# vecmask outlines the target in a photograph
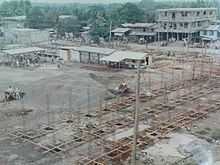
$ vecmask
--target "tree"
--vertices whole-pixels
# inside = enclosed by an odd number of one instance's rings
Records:
[[[31,7],[31,2],[27,0],[23,1],[23,0],[18,1],[12,0],[14,1],[4,1],[0,6],[0,14],[3,16],[19,16],[26,15],[30,9]]]
[[[156,6],[155,0],[143,0],[139,3],[139,7],[146,10],[154,10],[155,8],[155,4]]]
[[[34,28],[39,29],[37,28],[41,29],[45,28],[45,24],[44,26],[45,21],[44,21],[45,19],[43,11],[42,12],[41,8],[37,7],[33,7],[28,16],[27,17],[27,26],[30,28]]]
[[[90,33],[90,36],[91,34],[93,40],[95,43],[99,43],[101,41],[99,40],[101,36],[103,38],[105,39],[108,37],[109,31],[109,25],[110,27],[109,23],[110,24],[104,17],[100,16],[99,15],[93,23],[92,26]]]
[[[132,3],[126,3],[126,4],[122,6],[122,7],[118,9],[119,17],[121,23],[128,23],[143,22],[144,18],[144,11],[142,9],[138,8],[138,6]]]
[[[58,27],[57,26],[58,34],[58,35],[63,36],[66,34],[64,33],[72,33],[74,37],[75,36],[79,36],[81,27],[79,20],[75,17],[70,17],[72,18],[68,18],[61,20],[59,20]]]

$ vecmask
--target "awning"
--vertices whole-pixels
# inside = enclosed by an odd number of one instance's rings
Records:
[[[119,62],[123,61],[127,59],[128,60],[144,60],[146,56],[146,54],[144,53],[139,52],[125,51],[117,51],[112,54],[108,56],[102,58],[101,61],[114,62]]]
[[[155,36],[156,34],[157,33],[143,32],[132,32],[128,35],[133,36]]]
[[[5,53],[9,55],[13,55],[24,54],[38,52],[43,52],[46,50],[41,48],[35,47],[29,47],[27,48],[23,48],[15,49],[11,49],[3,51],[3,53]]]

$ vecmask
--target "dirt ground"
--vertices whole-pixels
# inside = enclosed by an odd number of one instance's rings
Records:
[[[87,143],[79,147],[69,146],[72,147],[66,154],[54,153],[46,153],[37,147],[36,144],[45,144],[48,148],[53,142],[53,145],[59,145],[75,138],[75,134],[78,130],[76,124],[80,127],[97,126],[114,119],[128,120],[132,118],[134,106],[124,109],[120,112],[106,113],[103,117],[101,122],[97,116],[93,117],[87,115],[99,115],[96,108],[108,102],[112,102],[122,99],[109,92],[109,89],[114,89],[123,81],[127,82],[132,94],[135,92],[136,80],[136,70],[123,70],[116,72],[102,72],[83,69],[81,64],[72,64],[58,69],[53,65],[44,65],[33,70],[4,67],[0,66],[0,94],[2,94],[9,85],[21,88],[27,93],[23,101],[16,101],[9,103],[0,103],[0,165],[73,165],[73,162],[79,158],[81,153],[91,157],[97,156],[93,147],[93,143]],[[165,59],[155,61],[154,66],[145,70],[141,73],[141,93],[150,93],[154,89],[164,88],[176,82],[184,82],[188,79],[192,79],[192,63],[188,63],[182,64],[165,58]],[[185,132],[194,135],[198,138],[202,138],[216,146],[214,153],[217,161],[220,153],[218,141],[218,131],[215,129],[219,129],[218,114],[204,120],[195,124],[191,130]],[[161,96],[146,103],[141,103],[141,111],[143,114],[147,107],[150,108],[157,104],[170,104],[181,95],[187,95],[191,94],[200,95],[199,91],[207,92],[204,85],[209,84],[209,81],[202,81],[192,87],[185,87]],[[184,112],[196,107],[199,102],[189,102],[180,106],[171,114],[165,111],[161,113],[160,120],[164,120],[170,118],[178,112]],[[116,135],[104,136],[104,139],[110,138],[116,140],[126,136],[131,136],[133,127],[129,126],[124,129],[115,131]],[[25,132],[31,130],[30,135],[40,133],[46,133],[36,138],[35,144],[30,144],[31,138],[16,134],[21,137],[12,137],[17,130]],[[216,91],[216,97],[213,93],[198,99],[203,103],[206,100],[219,98],[219,91]],[[149,121],[141,121],[140,125],[143,130],[154,124],[149,118]],[[203,68],[199,68],[195,71],[195,75],[199,76],[203,70],[202,69],[208,70],[208,65]],[[210,142],[210,139],[200,137],[202,133],[217,140]],[[170,150],[175,150],[177,145]],[[75,124],[71,124],[73,119]],[[81,117],[76,116],[81,114]],[[20,140],[23,138],[27,140]]]
[[[8,139],[5,133],[12,130],[25,127],[25,129],[35,128],[42,124],[48,122],[48,111],[55,116],[53,120],[59,120],[59,117],[66,113],[75,111],[88,112],[88,98],[89,100],[89,107],[97,107],[100,99],[103,100],[106,93],[108,94],[107,88],[112,89],[116,88],[118,84],[125,80],[130,84],[132,89],[134,86],[134,77],[135,71],[123,71],[115,74],[110,72],[107,73],[103,72],[98,72],[82,69],[80,68],[80,64],[76,64],[69,66],[65,66],[61,69],[57,69],[56,66],[50,65],[42,66],[33,70],[14,68],[0,66],[0,92],[2,96],[4,92],[10,84],[13,87],[18,87],[22,89],[27,93],[23,101],[16,101],[9,103],[0,103],[0,123],[1,133],[0,141],[1,139],[0,150],[1,148],[0,159],[1,165],[27,164],[31,164],[30,160],[36,163],[33,164],[40,164],[45,165],[46,160],[38,160],[43,156],[37,152],[32,152],[33,148],[29,145],[25,143],[24,144]],[[56,159],[52,158],[52,162],[50,164],[52,165]],[[49,110],[47,109],[49,104]],[[88,96],[88,91],[89,93],[89,99]]]

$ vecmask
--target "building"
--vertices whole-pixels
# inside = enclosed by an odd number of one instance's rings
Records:
[[[3,26],[5,29],[19,28],[23,28],[24,26],[24,24],[26,20],[26,16],[14,16],[12,17],[4,17],[2,18]]]
[[[45,49],[44,49],[37,47],[29,47],[25,48],[20,48],[4,50],[3,53],[6,57],[5,60],[6,60],[5,62],[12,66],[21,67],[29,66],[34,65],[39,63],[40,59],[40,54],[41,54],[45,52]]]
[[[111,54],[111,55],[103,57],[101,60],[101,61],[105,62],[108,66],[118,68],[137,68],[138,61],[142,62],[141,63],[141,66],[146,67],[146,65],[150,65],[152,63],[152,59],[145,53],[141,52],[125,51],[116,51]]]
[[[68,46],[64,46],[60,48],[59,52],[60,58],[61,58],[65,61],[63,62],[68,62],[73,61],[88,64],[100,64],[101,62],[101,58],[102,58],[110,55],[117,50],[113,49],[97,47],[85,46],[76,47]]]
[[[220,39],[220,25],[210,25],[210,26],[200,31],[200,36],[201,38],[206,40],[215,41]]]
[[[156,23],[127,23],[120,25],[124,28],[129,28],[131,31],[129,35],[130,37],[131,38],[136,41],[139,41],[140,39],[144,39],[145,41],[152,42],[154,41],[156,35],[155,31],[156,25]]]
[[[111,32],[114,38],[116,39],[120,39],[124,37],[127,37],[129,34],[131,30],[130,28],[117,28],[111,31]]]
[[[45,42],[45,41],[48,42],[49,40],[49,30],[29,29],[31,28],[12,28],[14,29],[9,29],[5,32],[4,36],[5,36],[6,43],[15,44],[19,44],[30,45],[34,43]]]
[[[158,31],[157,29],[158,35],[158,39],[161,40],[169,40],[170,38],[174,38],[177,40],[182,40],[185,38],[190,38],[188,39],[199,37],[199,31],[203,29],[210,25],[211,23],[212,22],[216,20],[217,10],[216,8],[175,8],[171,9],[161,9],[157,11],[158,13]]]

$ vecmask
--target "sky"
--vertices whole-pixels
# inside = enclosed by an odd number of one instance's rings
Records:
[[[43,3],[47,2],[48,3],[85,3],[83,4],[88,3],[118,3],[133,2],[138,2],[141,0],[31,0],[32,2]],[[6,1],[4,0],[0,0],[0,2]]]
[[[82,3],[86,4],[91,3],[119,3],[134,2],[138,2],[142,0],[31,0],[32,2],[41,3],[46,3],[44,2],[49,3]],[[9,0],[0,0],[0,3],[4,1],[11,1]],[[166,0],[155,0],[158,1],[168,1]],[[175,1],[182,1],[180,0],[172,0]],[[189,0],[187,1],[191,1],[193,0]],[[188,0],[184,0],[186,1]]]

